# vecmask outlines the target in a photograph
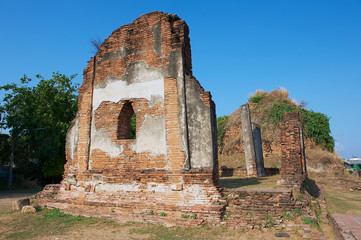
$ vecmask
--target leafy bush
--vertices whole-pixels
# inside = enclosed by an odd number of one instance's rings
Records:
[[[227,128],[226,128],[228,121],[228,116],[224,116],[222,117],[218,117],[217,120],[217,138],[218,144],[221,146],[221,152],[224,146],[224,142],[223,139]]]
[[[130,120],[130,139],[136,139],[136,116],[134,112]]]
[[[277,103],[273,104],[273,105],[269,111],[268,114],[267,122],[271,122],[275,125],[277,125],[283,118],[286,112],[291,112],[297,110],[297,108],[289,103],[287,102],[280,102],[282,103]]]
[[[305,136],[312,139],[324,149],[326,149],[330,152],[334,152],[333,151],[335,145],[333,137],[329,134],[331,133],[329,123],[329,118],[324,114],[320,113],[316,113],[312,111],[304,109],[301,109],[302,123]],[[276,125],[282,120],[286,112],[290,112],[298,110],[298,108],[292,105],[286,101],[281,101],[283,102],[273,104],[268,113],[267,122],[270,122]]]
[[[329,118],[324,114],[320,113],[316,113],[312,111],[301,109],[302,120],[304,128],[305,136],[312,139],[324,149],[326,148],[329,152],[333,152],[333,151],[335,144],[333,137],[330,134],[331,132],[329,124]]]
[[[267,94],[266,92],[262,92],[262,93],[257,94],[251,97],[251,99],[250,99],[252,103],[257,103],[261,101],[266,95]]]

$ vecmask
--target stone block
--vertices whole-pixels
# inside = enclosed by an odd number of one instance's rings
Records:
[[[21,210],[22,213],[35,213],[36,211],[35,207],[34,207],[30,205],[25,205],[27,206],[23,206]]]
[[[13,202],[13,209],[14,211],[21,210],[23,207],[24,206],[30,205],[30,199],[28,198],[24,198],[22,199],[18,199]]]

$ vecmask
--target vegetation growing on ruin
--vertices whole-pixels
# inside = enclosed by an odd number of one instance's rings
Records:
[[[137,115],[133,114],[130,120],[130,139],[136,139],[136,116]]]
[[[262,101],[262,100],[266,95],[268,93],[261,91],[257,91],[256,94],[250,97],[250,101],[253,103],[257,103],[261,101]]]
[[[275,125],[277,125],[283,118],[286,112],[292,112],[298,109],[298,108],[292,105],[285,100],[280,103],[274,103],[270,109],[268,111],[267,120],[265,121],[273,123]]]
[[[301,109],[302,120],[304,127],[304,132],[306,136],[307,137],[312,139],[324,149],[326,149],[330,152],[333,152],[335,145],[335,143],[333,137],[331,136],[331,132],[329,122],[329,118],[324,114],[320,113],[316,113],[312,111],[304,109]]]
[[[323,149],[327,149],[329,152],[333,152],[335,144],[330,130],[329,119],[325,114],[314,112],[299,105],[289,98],[289,92],[283,88],[268,93],[261,90],[257,90],[256,93],[250,96],[248,104],[250,105],[252,120],[260,125],[262,129],[262,136],[264,141],[277,141],[277,135],[279,135],[279,124],[282,120],[286,112],[291,112],[297,110],[301,110],[303,128],[305,137],[318,145]],[[225,138],[225,134],[227,130],[231,125],[236,126],[241,126],[238,110],[232,114],[232,119],[230,119],[223,117],[217,119],[218,135],[218,142],[220,146],[220,153],[222,153],[223,148],[233,148],[239,139]]]
[[[217,137],[218,143],[221,149],[223,149],[224,143],[224,141],[223,141],[226,130],[226,128],[228,120],[228,116],[224,116],[222,117],[218,117],[217,120]]]

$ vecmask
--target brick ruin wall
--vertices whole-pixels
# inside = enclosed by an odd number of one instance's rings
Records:
[[[290,213],[296,208],[302,209],[304,207],[295,201],[292,194],[292,190],[282,189],[230,189],[225,192],[228,204],[227,204],[225,213],[223,219],[226,220],[226,226],[234,228],[235,227],[248,227],[252,228],[256,226],[263,227],[270,227],[281,224],[287,212]]]
[[[53,200],[48,199],[40,200],[40,205],[59,208],[74,214],[104,216],[123,222],[128,221],[157,222],[168,224],[184,221],[182,214],[196,215],[198,220],[193,219],[195,223],[205,220],[215,224],[219,221],[223,205],[220,200],[217,153],[215,107],[210,94],[203,89],[192,74],[191,52],[188,25],[176,16],[159,12],[153,12],[136,19],[133,23],[125,25],[116,30],[105,40],[97,54],[89,61],[84,73],[84,80],[79,92],[79,102],[77,115],[68,131],[66,151],[67,161],[63,180],[58,193]],[[130,139],[130,119],[134,113],[136,118],[136,139]]]
[[[303,139],[303,135],[301,123],[301,111],[286,112],[281,125],[281,139],[282,161],[282,165],[280,171],[281,177],[281,181],[282,185],[290,188],[295,187],[300,187],[307,175],[306,166],[305,153]]]
[[[49,186],[37,195],[37,201],[41,206],[59,208],[70,214],[103,217],[122,222],[132,221],[192,226],[207,222],[218,226],[227,217],[230,221],[226,225],[233,227],[242,226],[246,224],[253,226],[259,222],[265,223],[269,215],[275,218],[275,223],[295,205],[291,190],[248,189],[222,190],[219,186],[219,172],[217,156],[217,138],[215,112],[215,107],[209,92],[204,91],[192,74],[190,43],[187,24],[175,15],[165,14],[161,12],[153,12],[139,17],[132,23],[115,30],[103,43],[98,53],[89,61],[84,73],[84,80],[79,92],[79,103],[77,115],[68,131],[66,151],[67,160],[63,180],[59,186]],[[134,114],[136,118],[136,139],[130,139],[130,119]]]

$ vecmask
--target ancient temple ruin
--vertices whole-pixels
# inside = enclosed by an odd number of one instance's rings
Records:
[[[66,153],[67,160],[63,179],[60,185],[48,185],[37,196],[38,203],[43,207],[59,208],[68,213],[87,216],[105,217],[121,222],[131,221],[193,226],[205,223],[234,227],[264,225],[272,218],[275,224],[280,224],[285,213],[291,211],[296,206],[291,189],[220,189],[219,184],[219,176],[215,106],[209,92],[205,91],[192,74],[191,52],[188,25],[177,16],[160,12],[153,12],[141,16],[132,23],[123,26],[116,30],[104,41],[96,55],[90,59],[84,73],[84,80],[79,92],[78,112],[67,134]],[[244,141],[252,145],[253,152],[248,164],[250,177],[264,175],[261,134],[256,125],[252,126],[249,110],[245,116],[249,137]],[[286,172],[282,175],[287,183],[293,183],[294,176],[299,177],[299,166],[299,154],[295,152],[294,157],[281,166]],[[294,124],[299,124],[286,116],[287,132],[283,140],[287,149],[293,149],[303,130],[294,131]],[[290,168],[298,168],[291,173],[298,173],[287,178]],[[232,221],[225,222],[227,218]]]
[[[58,193],[53,201],[42,202],[42,205],[60,208],[70,213],[110,217],[119,221],[142,221],[168,223],[177,221],[190,223],[206,220],[211,223],[219,222],[222,205],[219,200],[218,179],[217,141],[215,109],[210,93],[205,91],[192,74],[191,52],[188,25],[177,16],[153,11],[136,19],[133,23],[125,25],[116,30],[104,41],[96,55],[92,57],[84,71],[84,80],[79,92],[79,106],[77,114],[68,132],[66,150],[67,161],[63,180]],[[131,136],[131,118],[135,118],[136,126],[135,136]],[[194,216],[191,220],[180,218],[182,214]]]

